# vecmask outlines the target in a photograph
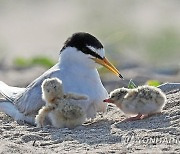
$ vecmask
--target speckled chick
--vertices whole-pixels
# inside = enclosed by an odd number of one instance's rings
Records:
[[[152,115],[156,113],[160,113],[164,106],[166,102],[166,95],[158,88],[152,86],[144,85],[145,86],[140,86],[136,88],[132,89],[120,88],[115,90],[110,93],[110,98],[103,101],[115,104],[118,107],[126,114],[133,115],[137,115],[137,116],[126,119],[126,121],[137,120],[139,120]]]
[[[38,113],[38,114],[35,119],[38,128],[39,127],[43,127],[43,123],[46,116],[48,115],[50,119],[53,126],[59,128],[65,127],[72,128],[82,124],[85,120],[86,118],[85,113],[82,108],[77,105],[72,104],[70,100],[86,100],[87,96],[80,95],[73,93],[64,94],[62,83],[62,81],[56,78],[49,78],[51,79],[46,79],[42,84],[42,96],[46,103],[46,105],[41,108]]]

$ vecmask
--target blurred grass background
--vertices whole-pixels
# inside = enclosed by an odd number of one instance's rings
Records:
[[[0,61],[9,65],[17,64],[23,62],[23,60],[29,64],[33,62],[34,59],[40,58],[41,63],[47,60],[47,63],[57,61],[59,52],[64,42],[73,32],[84,31],[91,33],[101,40],[105,47],[107,56],[119,69],[127,66],[140,65],[144,67],[179,67],[180,51],[180,1],[176,0],[153,0],[149,1],[139,0],[115,0],[111,1],[105,0],[86,0],[88,1],[80,0],[72,1],[74,0],[30,0],[32,1],[14,0],[12,1],[0,0],[0,18],[1,22],[0,27]],[[49,60],[45,59],[49,56]]]

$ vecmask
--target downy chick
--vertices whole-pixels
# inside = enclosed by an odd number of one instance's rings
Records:
[[[140,86],[136,88],[133,89],[121,88],[115,90],[110,93],[110,98],[103,101],[106,102],[112,103],[114,104],[118,107],[126,114],[133,115],[137,115],[137,116],[126,119],[126,121],[137,120],[139,120],[154,114],[156,113],[160,113],[166,102],[166,97],[164,93],[158,88],[146,85],[142,86]]]
[[[82,124],[85,120],[86,118],[85,113],[82,109],[82,108],[77,105],[72,104],[69,102],[73,99],[74,100],[86,100],[87,96],[80,95],[73,93],[64,94],[62,83],[62,81],[57,78],[52,78],[50,79],[45,79],[42,84],[42,98],[46,101],[46,105],[41,108],[38,113],[38,114],[35,119],[37,126],[38,127],[42,127],[45,117],[48,115],[50,119],[53,126],[56,127],[60,128],[64,127],[73,128],[77,126]]]

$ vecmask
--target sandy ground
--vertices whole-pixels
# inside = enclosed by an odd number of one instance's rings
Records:
[[[180,90],[175,90],[167,93],[167,97],[168,101],[162,113],[140,121],[128,122],[124,122],[122,121],[125,117],[121,111],[117,107],[113,106],[108,106],[108,112],[102,115],[99,114],[96,119],[92,122],[88,122],[83,125],[71,130],[66,128],[60,129],[56,129],[48,126],[42,129],[27,125],[19,125],[8,116],[0,112],[0,153],[4,154],[21,153],[34,153],[38,154],[51,153],[172,153],[180,153],[180,130],[179,126],[180,120],[179,121],[180,113]]]
[[[3,113],[0,113],[0,153],[4,154],[21,153],[34,153],[38,154],[51,153],[172,153],[180,153],[180,128],[179,130],[180,122],[179,118],[180,116],[180,90],[176,90],[167,93],[168,101],[164,109],[162,114],[153,116],[144,120],[132,122],[122,122],[125,117],[121,111],[116,106],[109,106],[107,113],[100,115],[92,122],[88,122],[83,125],[71,130],[66,128],[60,129],[56,129],[49,126],[41,129],[28,125],[19,125],[8,116]],[[125,80],[120,80],[116,77],[110,74],[104,75],[101,72],[101,78],[106,88],[109,92],[116,88],[124,86],[126,87],[130,78],[132,78],[136,84],[140,85],[145,83],[146,80],[151,79],[156,79],[162,82],[179,82],[180,76],[179,69],[173,74],[160,74],[145,68],[138,67],[134,68],[122,69],[121,73],[125,76]],[[1,65],[0,70],[0,80],[1,80],[10,85],[24,87],[46,70],[41,67],[36,67],[21,69],[10,67],[6,67],[6,65]]]

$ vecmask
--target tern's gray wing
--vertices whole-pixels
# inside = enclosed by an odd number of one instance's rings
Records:
[[[15,99],[14,103],[20,112],[24,113],[26,115],[33,115],[37,113],[40,108],[44,105],[44,101],[42,100],[42,96],[41,85],[43,81],[47,78],[56,77],[58,77],[58,74],[60,74],[60,69],[59,71],[58,67],[54,66],[54,67],[50,69],[43,74],[35,80],[28,86],[27,86],[25,90],[19,97]]]

